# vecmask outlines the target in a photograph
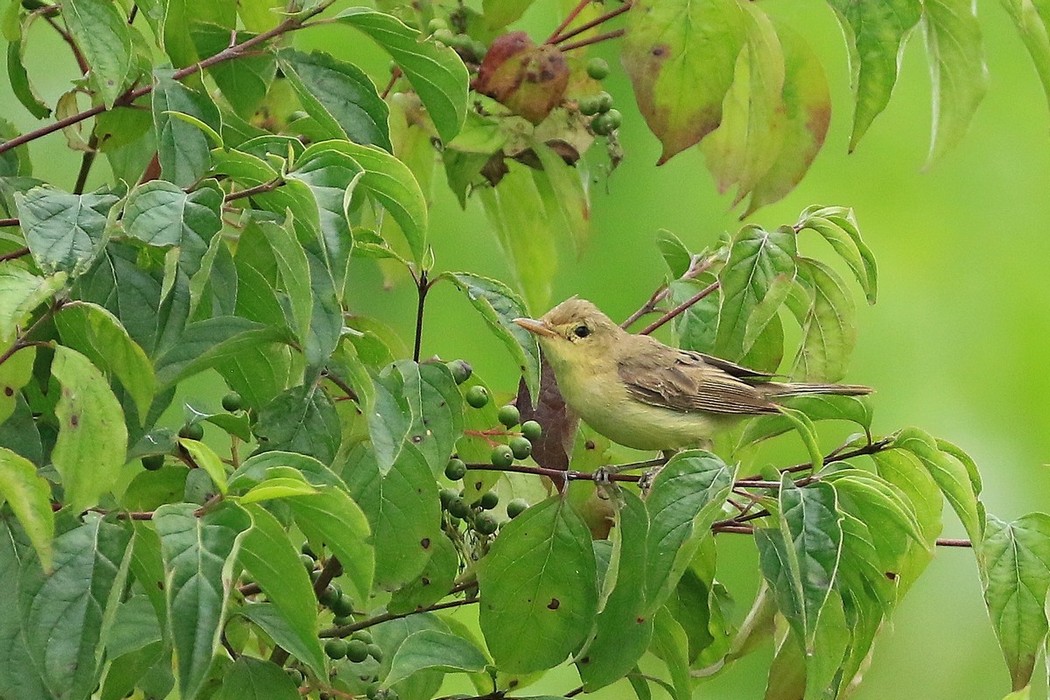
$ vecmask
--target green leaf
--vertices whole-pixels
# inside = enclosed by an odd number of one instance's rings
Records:
[[[158,154],[163,178],[181,187],[190,186],[203,176],[211,164],[210,146],[207,135],[196,126],[174,117],[172,113],[184,114],[199,120],[216,131],[221,130],[221,119],[217,108],[208,95],[185,86],[170,77],[170,73],[157,71],[152,96],[152,111],[158,146]]]
[[[658,229],[655,241],[672,278],[676,279],[682,277],[692,266],[693,258],[692,254],[682,241],[672,232],[666,229]]]
[[[88,75],[89,84],[101,97],[106,107],[111,108],[134,77],[133,71],[135,63],[132,29],[117,5],[107,0],[60,0],[63,20],[84,58],[91,69]]]
[[[301,697],[298,687],[286,671],[273,662],[241,655],[224,675],[219,693],[215,697],[219,700],[297,700]]]
[[[533,335],[513,322],[515,318],[528,316],[524,303],[511,289],[499,281],[464,272],[445,272],[442,277],[450,280],[458,289],[466,294],[468,299],[497,336],[510,351],[516,362],[532,397],[539,397],[540,355],[538,345]]]
[[[552,668],[560,663],[585,640],[597,605],[596,568],[590,536],[586,526],[564,497],[554,496],[532,507],[504,526],[477,570],[481,593],[480,625],[488,646],[499,668],[509,673],[524,673]],[[507,635],[511,627],[531,630],[529,635]]]
[[[988,73],[981,44],[981,33],[974,5],[966,0],[926,0],[922,5],[923,14],[922,23],[928,49],[933,98],[933,126],[929,158],[930,162],[957,144],[965,134],[976,110],[987,90]]]
[[[220,457],[207,445],[199,441],[183,438],[179,438],[179,446],[188,453],[196,465],[204,470],[218,489],[220,494],[225,495],[228,489],[225,465]]]
[[[907,428],[899,432],[892,445],[910,452],[919,458],[955,511],[974,545],[978,545],[982,541],[985,517],[983,505],[979,500],[980,484],[975,484],[971,478],[965,464],[955,457],[941,450],[934,439],[923,431],[913,428]]]
[[[23,53],[26,44],[24,34],[22,41],[11,41],[8,46],[7,57],[7,65],[9,81],[11,90],[25,108],[37,119],[44,119],[50,116],[52,111],[39,97],[31,84],[23,62]]]
[[[209,66],[208,71],[224,96],[238,116],[250,120],[269,91],[276,73],[276,59],[271,51],[254,51],[243,54],[235,60],[219,62]],[[194,22],[189,26],[192,39],[201,56],[213,56],[227,48],[234,36],[237,43],[242,43],[254,37],[253,33],[240,31],[232,34],[230,27],[208,22]],[[267,13],[276,22],[278,17],[277,13]],[[238,9],[242,11],[246,3],[238,3]]]
[[[189,193],[172,183],[162,180],[155,180],[133,188],[125,205],[123,224],[128,235],[151,245],[165,248],[175,246],[180,248],[180,264],[188,276],[193,276],[200,267],[200,262],[212,240],[222,227],[221,212],[223,193],[212,179]]]
[[[733,81],[737,56],[745,45],[748,19],[744,9],[734,0],[715,0],[699,3],[688,0],[643,0],[634,4],[629,13],[622,51],[622,61],[631,80],[639,107],[650,129],[664,146],[659,162],[663,163],[679,152],[697,143],[721,123],[723,100]]]
[[[372,542],[375,552],[375,586],[387,590],[396,590],[417,577],[429,558],[436,538],[445,536],[440,531],[440,503],[434,478],[422,455],[409,442],[386,474],[382,473],[373,451],[359,447],[343,472],[352,497],[367,517],[373,536]]]
[[[482,5],[485,23],[488,28],[495,30],[506,26],[518,20],[535,0],[483,0]]]
[[[1018,32],[1030,55],[1048,101],[1050,103],[1050,29],[1048,29],[1048,15],[1042,3],[1037,0],[1000,0],[1000,4],[1004,7],[1016,26]]]
[[[52,541],[55,532],[54,515],[51,506],[51,488],[47,481],[37,474],[37,469],[30,461],[6,448],[0,447],[0,497],[8,503],[36,551],[43,570],[48,573],[52,573]]]
[[[289,499],[288,504],[298,525],[311,540],[323,541],[341,561],[345,575],[353,585],[357,600],[363,603],[370,596],[376,566],[374,549],[370,542],[371,532],[368,519],[362,510],[344,491],[336,487],[325,487],[317,495],[306,498]]]
[[[994,630],[1010,671],[1013,691],[1024,689],[1029,683],[1048,630],[1045,606],[1050,580],[1050,516],[1038,512],[1025,515],[1008,524],[990,515],[987,521],[987,535],[980,547],[978,560],[981,570],[985,599]]]
[[[855,2],[851,0],[828,0],[842,27],[849,51],[856,103],[850,149],[853,150],[874,119],[886,106],[897,77],[902,44],[911,30],[920,20],[922,6],[919,0],[877,0],[873,2]]]
[[[653,616],[648,613],[646,583],[648,555],[647,542],[649,519],[645,504],[632,492],[624,491],[619,495],[621,502],[615,514],[616,522],[609,536],[613,539],[613,552],[606,578],[606,589],[611,577],[614,585],[596,619],[592,638],[577,657],[576,663],[586,691],[591,692],[618,680],[631,671],[649,646],[653,631]]]
[[[5,514],[0,520],[0,580],[10,582],[8,587],[11,603],[0,607],[0,696],[15,698],[47,698],[48,692],[43,681],[29,654],[23,630],[17,585],[19,570],[28,559],[29,549],[25,536],[15,521]]]
[[[161,506],[154,512],[153,523],[160,537],[165,571],[165,589],[168,619],[174,648],[180,697],[192,700],[202,688],[219,642],[233,578],[231,574],[242,532],[251,526],[250,517],[240,508],[228,503],[197,518],[195,504],[180,503]]]
[[[345,10],[334,18],[352,26],[366,34],[380,45],[396,62],[410,82],[424,104],[442,140],[447,143],[455,137],[464,123],[468,96],[468,72],[457,53],[450,48],[430,40],[423,40],[419,33],[408,27],[395,17],[368,8],[358,7]]]
[[[836,579],[843,537],[835,490],[830,484],[818,481],[801,488],[795,485],[790,474],[785,473],[781,480],[777,527],[756,529],[755,536],[760,558],[760,568],[774,595],[779,609],[808,651],[813,649],[819,617]]]
[[[502,248],[509,261],[514,278],[529,308],[538,313],[549,306],[558,257],[554,236],[559,228],[549,216],[538,216],[537,212],[544,210],[543,197],[536,180],[525,166],[512,164],[496,188],[485,187],[477,190],[490,224],[494,228]]]
[[[710,526],[719,515],[732,487],[735,471],[714,454],[701,450],[686,450],[676,454],[667,462],[654,479],[646,504],[650,519],[650,525],[647,542],[646,583],[648,608],[650,615],[660,608],[692,560],[703,538],[710,536]]]
[[[353,143],[377,146],[392,153],[388,124],[389,110],[369,77],[353,64],[337,59],[326,53],[316,52],[306,53],[290,49],[283,49],[278,54],[278,63],[296,91],[305,110],[320,126],[327,138],[336,139],[349,138]]]
[[[59,423],[58,436],[50,458],[61,476],[67,505],[76,513],[98,504],[101,496],[109,491],[116,482],[125,459],[127,436],[123,411],[101,372],[83,355],[65,346],[56,346],[51,369],[53,375],[63,387],[55,411]]]
[[[264,234],[274,256],[291,309],[292,325],[300,342],[305,343],[308,337],[314,301],[311,291],[311,279],[309,261],[303,248],[297,239],[290,225],[280,226],[271,222],[260,222],[260,229]]]
[[[300,561],[298,552],[289,539],[288,534],[275,517],[259,505],[249,505],[247,510],[252,519],[252,526],[244,536],[238,557],[240,562],[272,603],[300,644],[287,650],[311,668],[318,677],[325,677],[324,655],[317,634],[317,611],[310,578]]]
[[[692,696],[692,682],[689,671],[688,640],[685,631],[666,608],[661,608],[656,615],[652,646],[652,652],[665,663],[671,676],[674,692],[671,696],[676,700],[690,700]]]
[[[39,277],[20,267],[9,264],[0,268],[0,343],[8,345],[13,341],[18,330],[25,322],[32,311],[39,305],[53,297],[55,293],[65,285],[67,275],[62,271],[48,277]]]
[[[851,353],[856,342],[855,309],[854,303],[841,278],[827,265],[809,258],[798,258],[799,277],[805,281],[810,297],[810,306],[799,319],[803,329],[803,340],[796,358],[794,375],[808,381],[837,381],[845,375]]]
[[[806,173],[825,141],[831,117],[831,99],[823,64],[801,33],[781,22],[774,20],[783,55],[784,67],[784,86],[781,98],[782,113],[775,117],[777,126],[782,133],[779,150],[766,172],[754,185],[748,206],[744,216],[748,216],[761,207],[780,199],[793,189]]]
[[[772,23],[764,12],[749,4],[743,4],[746,12],[747,42],[737,57],[734,80],[724,98],[722,123],[701,144],[709,169],[715,177],[720,193],[737,186],[736,201],[741,201],[773,165],[781,148],[783,135],[779,117],[784,109],[782,95],[784,90],[785,72],[783,51]]]
[[[874,304],[877,298],[877,267],[874,255],[861,238],[852,210],[835,207],[819,208],[807,213],[799,224],[799,231],[803,228],[811,229],[822,236],[851,269],[864,291],[869,304]]]
[[[249,349],[279,341],[289,341],[287,329],[267,325],[236,316],[216,316],[189,324],[175,343],[161,351],[155,359],[155,366],[160,389],[171,387],[183,379],[232,358]]]
[[[416,579],[394,592],[386,608],[389,613],[409,613],[436,603],[445,597],[452,588],[459,573],[460,558],[457,548],[448,537],[439,536],[432,543],[432,554]]]
[[[37,566],[24,566],[18,585],[26,647],[55,698],[87,698],[95,688],[101,668],[97,649],[105,626],[112,617],[116,605],[122,594],[130,560],[130,529],[94,518],[54,539],[54,570],[47,575]]]
[[[784,401],[783,405],[806,415],[811,421],[832,420],[843,420],[855,423],[865,430],[870,430],[872,418],[872,409],[868,402],[859,397],[835,395],[809,395],[793,397]],[[740,438],[737,449],[742,448],[784,433],[794,426],[785,416],[777,414],[759,417],[748,422]]]
[[[768,291],[782,275],[793,277],[795,272],[796,236],[792,229],[784,227],[770,233],[756,226],[750,225],[741,229],[733,240],[728,259],[718,276],[721,293],[714,353],[731,360],[738,360],[744,356],[744,343],[749,321],[757,306],[765,297]]]
[[[387,688],[421,670],[434,669],[446,672],[462,672],[471,673],[483,671],[488,664],[488,659],[473,643],[457,635],[430,629],[417,631],[408,635],[398,648],[391,662],[390,670],[382,682]]]
[[[156,391],[156,382],[152,365],[143,349],[131,339],[126,330],[117,318],[104,308],[89,302],[76,301],[64,304],[55,319],[64,344],[76,350],[87,357],[98,367],[116,376],[127,393],[133,398],[141,421],[146,419]]]
[[[331,400],[320,387],[303,385],[285,391],[260,409],[254,430],[260,444],[260,451],[277,450],[307,454],[326,464],[332,464],[340,444],[341,436],[338,416]]]
[[[237,498],[237,502],[243,505],[269,500],[303,496],[317,495],[317,489],[300,478],[272,477],[248,490],[244,495]]]
[[[531,174],[541,197],[546,214],[550,221],[548,225],[555,224],[562,228],[573,243],[578,254],[582,251],[588,239],[590,228],[590,208],[589,201],[580,169],[567,163],[549,146],[544,143],[535,142],[531,147],[542,165],[542,170],[532,169]]]
[[[14,197],[22,229],[34,260],[46,276],[62,270],[74,276],[84,272],[100,254],[109,237],[107,218],[118,198],[110,194],[91,194],[77,195],[63,192],[47,186],[37,186],[24,193],[16,193]]]
[[[813,470],[818,472],[823,466],[823,456],[816,435],[816,431],[814,423],[804,412],[795,410],[784,406],[777,406],[779,413],[790,422],[795,429],[807,450]]]

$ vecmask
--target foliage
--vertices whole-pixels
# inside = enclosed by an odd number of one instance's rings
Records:
[[[940,546],[973,547],[990,615],[1016,691],[1026,692],[1047,634],[1050,522],[1037,512],[1007,523],[984,513],[978,469],[962,449],[913,427],[874,436],[870,401],[853,397],[797,397],[778,415],[756,418],[710,446],[644,462],[662,469],[646,476],[608,469],[609,443],[569,417],[532,337],[512,320],[547,307],[560,239],[587,244],[587,167],[616,167],[621,116],[599,84],[609,67],[579,58],[588,45],[616,41],[640,111],[663,148],[662,163],[698,142],[721,189],[734,188],[747,213],[786,195],[800,181],[825,140],[831,106],[823,68],[803,37],[757,4],[727,0],[638,0],[610,7],[581,2],[543,44],[512,28],[531,2],[379,3],[380,9],[335,7],[328,0],[110,3],[105,0],[26,1],[7,5],[3,19],[11,89],[32,116],[54,120],[25,135],[0,122],[0,579],[11,596],[0,612],[0,698],[433,697],[450,674],[489,699],[522,689],[553,667],[573,664],[581,682],[567,697],[619,683],[645,699],[655,684],[677,699],[767,641],[775,647],[767,698],[844,698],[861,679],[879,631]],[[842,380],[856,340],[854,285],[870,304],[878,298],[877,263],[848,207],[814,206],[775,231],[750,224],[697,253],[666,231],[658,240],[668,278],[624,325],[661,311],[643,334],[670,323],[679,346],[812,382]],[[960,139],[985,89],[979,27],[970,4],[954,0],[830,1],[850,49],[856,100],[851,149],[890,99],[902,44],[921,25],[929,48],[935,110],[932,158]],[[427,296],[436,283],[460,291],[522,373],[516,408],[498,410],[468,364],[419,357]],[[428,243],[430,188],[438,161],[459,203],[478,196],[514,273],[513,284],[439,266]],[[354,270],[375,266],[416,286],[416,337],[400,340],[377,320],[355,316]],[[40,100],[24,61],[31,26],[43,21],[59,33],[83,77],[53,106]],[[754,538],[762,585],[743,624],[727,612],[730,594],[715,577],[719,542],[735,534]],[[319,25],[374,44],[394,62],[382,91],[362,65],[291,44]],[[84,161],[71,192],[35,178],[27,144],[60,130]],[[1027,3],[1005,2],[1047,86],[1046,15]],[[773,466],[756,457],[756,444],[794,430],[809,455],[801,464]],[[853,423],[859,434],[825,455],[816,423]],[[113,178],[94,193],[83,190],[98,155],[106,157]],[[950,505],[969,540],[941,540],[943,503]],[[210,397],[188,396],[198,375],[223,388]],[[475,624],[446,611],[477,609]]]

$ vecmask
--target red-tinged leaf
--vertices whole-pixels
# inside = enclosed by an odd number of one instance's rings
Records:
[[[520,381],[516,403],[521,415],[521,423],[531,420],[539,422],[543,429],[542,437],[533,443],[532,458],[541,466],[551,469],[567,470],[569,466],[569,457],[572,452],[574,439],[579,422],[578,418],[568,408],[555,380],[553,372],[546,360],[541,355],[539,396],[534,408],[530,393],[524,379]],[[564,484],[555,484],[560,489]]]
[[[713,0],[701,3],[690,0],[640,0],[630,10],[623,47],[622,61],[632,82],[639,107],[650,128],[664,146],[658,163],[662,164],[679,152],[697,143],[721,123],[723,99],[733,80],[737,57],[746,42],[747,17],[737,0]]]
[[[474,84],[476,90],[495,99],[532,123],[538,124],[562,101],[569,82],[569,69],[564,56],[556,46],[545,44],[536,47],[525,32],[512,32],[496,39],[487,53]]]
[[[785,77],[780,118],[782,122],[782,139],[780,149],[774,162],[754,186],[745,216],[749,215],[761,207],[781,199],[801,181],[825,141],[831,117],[831,100],[825,72],[819,58],[800,33],[780,24],[777,28],[784,57]]]

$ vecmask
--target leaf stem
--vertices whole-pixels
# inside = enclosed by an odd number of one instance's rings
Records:
[[[547,43],[560,43],[578,35],[615,17],[626,12],[631,9],[633,2],[628,1],[621,6],[602,15],[564,34],[552,39],[548,39]],[[568,49],[562,47],[563,51]]]
[[[426,270],[421,270],[417,280],[417,293],[418,299],[413,352],[413,361],[419,362],[421,347],[421,339],[423,327],[423,322],[426,297],[430,287],[427,276]]]
[[[285,184],[285,180],[279,176],[273,180],[251,187],[224,195],[224,203],[226,203],[255,195],[269,192]]]
[[[88,146],[89,150],[85,151],[82,157],[81,164],[74,186],[72,193],[78,195],[82,194],[86,185],[87,179],[94,163],[97,155],[98,138],[96,133],[92,131],[88,141]]]
[[[573,8],[561,23],[557,27],[548,38],[545,43],[550,44],[556,43],[559,39],[559,36],[578,15],[590,4],[591,0],[580,0],[577,5]]]
[[[565,52],[591,45],[623,36],[625,33],[625,29],[619,29],[596,35],[574,42],[568,44],[564,44],[558,47],[560,51]]]

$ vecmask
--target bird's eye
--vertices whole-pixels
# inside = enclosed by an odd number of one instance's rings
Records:
[[[590,333],[589,328],[585,325],[579,325],[574,329],[574,333],[577,337],[582,338],[587,337]]]

